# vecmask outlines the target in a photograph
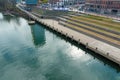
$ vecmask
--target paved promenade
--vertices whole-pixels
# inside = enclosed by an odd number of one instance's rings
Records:
[[[69,37],[74,40],[78,42],[79,45],[80,43],[84,45],[88,48],[101,55],[116,63],[120,65],[120,49],[116,47],[110,45],[104,42],[103,42],[91,37],[78,32],[76,32],[76,31],[69,28],[65,27],[62,25],[60,25],[58,21],[50,19],[41,19],[28,12],[21,9],[23,11],[29,15],[30,17],[39,22],[45,25],[47,25],[45,26],[55,30],[56,31],[61,33],[62,34],[67,35],[65,36]]]

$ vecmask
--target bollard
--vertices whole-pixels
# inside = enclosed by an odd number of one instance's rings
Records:
[[[86,48],[88,48],[88,43],[86,43]]]
[[[78,44],[80,44],[80,38],[78,41]]]
[[[107,53],[107,56],[109,56],[109,53]]]
[[[97,50],[98,50],[97,46],[96,49]]]
[[[73,36],[72,35],[71,40],[73,40]]]
[[[65,36],[67,37],[68,33],[67,35],[67,32]]]

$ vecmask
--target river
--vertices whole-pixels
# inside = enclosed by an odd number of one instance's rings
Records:
[[[85,48],[84,46],[75,44],[75,43],[67,39],[59,34],[52,32],[41,25],[37,23],[34,25],[28,25],[27,21],[23,18],[19,17],[12,17],[8,16],[6,17],[1,14],[0,15],[0,80],[120,80],[120,67],[108,60]]]

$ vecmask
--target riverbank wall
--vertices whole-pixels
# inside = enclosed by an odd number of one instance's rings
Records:
[[[104,42],[100,41],[96,39],[81,33],[79,33],[74,30],[68,28],[58,23],[60,23],[60,22],[56,20],[52,19],[42,19],[38,17],[37,17],[29,12],[26,11],[18,7],[20,10],[24,12],[30,17],[36,21],[46,26],[47,27],[51,28],[52,29],[57,32],[58,32],[63,35],[70,38],[71,40],[75,41],[79,44],[82,44],[86,46],[86,48],[87,48],[99,54],[100,55],[101,55],[106,58],[118,64],[119,66],[120,64],[120,49],[116,47],[112,46],[111,45]]]

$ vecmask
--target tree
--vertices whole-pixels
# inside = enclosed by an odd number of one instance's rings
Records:
[[[8,10],[13,8],[15,4],[14,4],[13,0],[0,0],[0,3],[1,7],[0,8],[4,10]],[[16,0],[14,0],[14,1],[15,1]]]
[[[48,3],[48,0],[41,0],[42,3]]]

